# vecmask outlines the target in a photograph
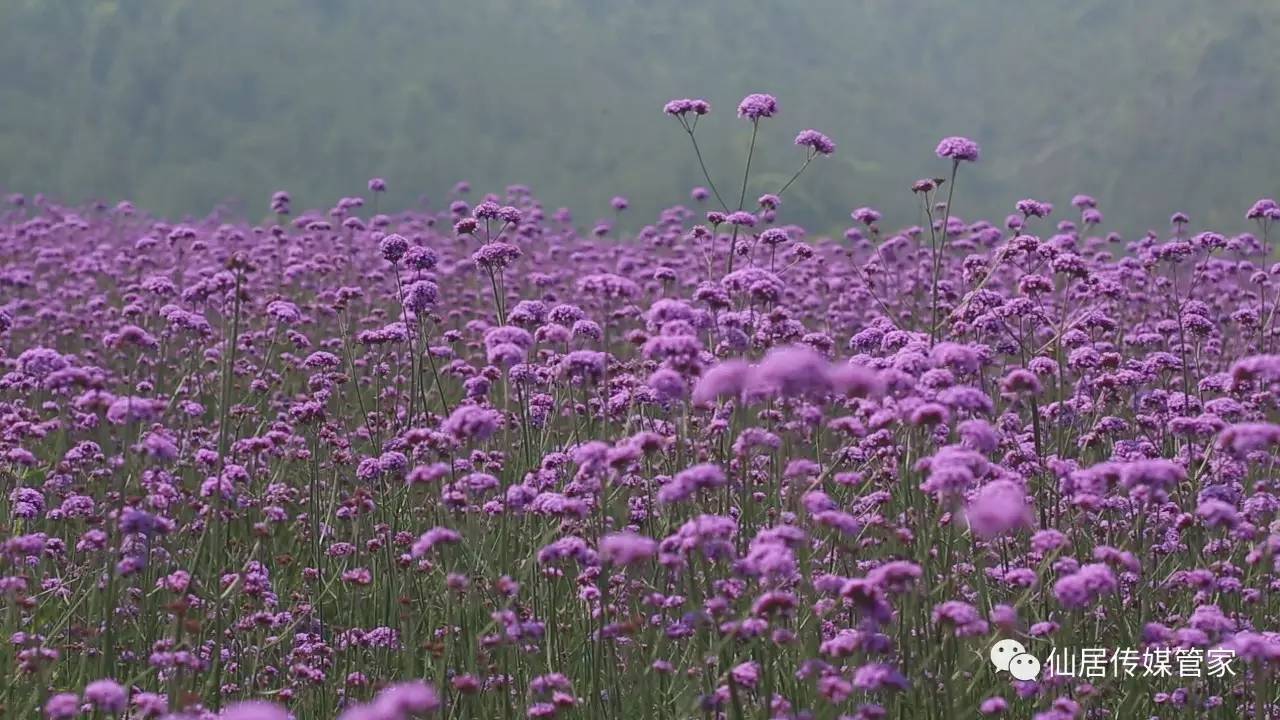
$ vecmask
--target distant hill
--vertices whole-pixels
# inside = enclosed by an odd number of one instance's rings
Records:
[[[1279,194],[1280,4],[1272,0],[1230,2],[1083,0],[1068,2],[945,1],[589,0],[116,0],[0,0],[0,189],[49,192],[71,200],[127,198],[160,213],[204,212],[224,198],[249,215],[264,214],[270,191],[287,188],[298,206],[327,205],[341,195],[363,194],[370,175],[389,179],[389,206],[427,197],[439,203],[455,180],[468,179],[480,191],[527,183],[551,206],[569,205],[584,223],[609,214],[608,198],[621,193],[633,201],[627,222],[636,227],[660,207],[683,200],[700,178],[681,132],[660,108],[672,96],[705,96],[715,108],[701,129],[710,165],[730,186],[738,181],[749,132],[732,114],[739,97],[754,90],[777,94],[783,111],[766,125],[753,195],[777,188],[802,158],[790,141],[798,130],[814,126],[835,138],[840,148],[789,195],[784,211],[837,232],[857,205],[878,205],[895,225],[917,221],[909,181],[941,171],[932,149],[941,135],[964,134],[981,142],[985,156],[958,184],[957,213],[1002,218],[1021,196],[1053,201],[1064,218],[1073,192],[1098,195],[1109,227],[1132,233],[1165,226],[1170,211],[1185,210],[1197,225],[1244,231],[1243,212],[1257,196]]]

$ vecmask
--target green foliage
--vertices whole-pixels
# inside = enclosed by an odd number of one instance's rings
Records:
[[[161,213],[203,212],[223,198],[250,215],[263,214],[270,191],[287,188],[300,206],[326,206],[340,195],[363,194],[367,177],[385,175],[392,189],[386,205],[409,203],[426,194],[438,204],[453,181],[467,178],[481,191],[526,182],[551,205],[570,204],[584,221],[609,214],[606,201],[615,193],[631,196],[636,219],[685,198],[701,178],[680,131],[659,109],[672,96],[707,96],[715,110],[700,128],[712,169],[729,187],[738,181],[749,132],[732,112],[742,94],[761,90],[778,95],[783,111],[764,128],[759,182],[750,195],[776,190],[803,157],[790,140],[803,127],[821,128],[841,144],[835,158],[817,163],[786,201],[789,216],[838,231],[853,206],[876,205],[896,224],[917,221],[909,182],[941,171],[932,148],[941,135],[966,134],[983,144],[984,159],[958,191],[958,213],[1001,217],[1025,195],[1053,201],[1062,210],[1076,191],[1098,195],[1110,226],[1130,233],[1162,226],[1175,208],[1226,231],[1243,229],[1242,213],[1255,196],[1277,194],[1274,160],[1280,140],[1271,130],[1280,98],[1280,77],[1270,70],[1280,59],[1280,5],[1270,0],[1232,2],[1093,0],[1064,2],[826,0],[801,3],[736,0],[678,3],[667,0],[216,0],[0,0],[0,187],[76,200],[126,198]]]

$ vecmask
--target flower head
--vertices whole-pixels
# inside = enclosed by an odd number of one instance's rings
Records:
[[[965,515],[974,533],[980,536],[989,538],[1005,534],[1030,524],[1030,514],[1026,501],[1026,492],[1021,486],[1011,480],[997,479],[985,485],[977,491],[966,509]]]
[[[219,716],[219,720],[289,720],[290,716],[286,710],[276,704],[262,701],[246,701],[233,704],[225,708]]]
[[[796,137],[794,142],[798,146],[807,147],[816,155],[824,155],[828,156],[833,154],[836,148],[836,144],[826,135],[816,130],[811,129],[807,129],[800,132]]]
[[[646,559],[654,555],[658,544],[653,539],[629,532],[608,534],[600,542],[600,557],[607,562],[616,565],[629,565]]]
[[[946,159],[951,159],[956,162],[964,161],[973,162],[979,160],[980,150],[978,144],[967,138],[959,136],[949,136],[940,141],[935,151],[938,157]]]
[[[740,103],[738,107],[738,116],[754,121],[774,116],[778,110],[776,98],[771,95],[758,93],[754,93],[746,96]]]
[[[51,696],[45,704],[44,708],[45,716],[48,720],[69,720],[80,715],[80,699],[75,693],[59,693]]]
[[[854,210],[851,214],[852,219],[869,226],[874,224],[882,218],[881,213],[873,208],[867,207],[861,207]]]
[[[393,233],[383,238],[379,244],[379,251],[383,258],[389,262],[396,263],[404,256],[409,247],[409,243],[403,236]]]
[[[665,104],[663,109],[664,113],[674,116],[682,116],[690,113],[701,116],[710,112],[710,105],[706,100],[682,98],[683,99],[674,99]]]

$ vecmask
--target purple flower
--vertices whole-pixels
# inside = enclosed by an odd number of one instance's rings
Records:
[[[399,262],[409,248],[409,243],[403,236],[393,233],[383,238],[379,243],[379,252],[385,260],[394,264]]]
[[[562,358],[559,364],[559,375],[581,382],[592,382],[601,378],[605,371],[607,363],[607,355],[603,352],[584,350],[578,350],[569,353]]]
[[[1280,636],[1273,632],[1260,632],[1244,631],[1236,633],[1220,644],[1219,649],[1233,652],[1236,656],[1249,663],[1255,663],[1262,662],[1272,664],[1280,662]]]
[[[877,397],[884,392],[884,382],[879,373],[875,370],[858,364],[837,362],[829,366],[826,373],[827,378],[836,394],[847,397],[857,397],[870,398]]]
[[[35,347],[23,351],[17,358],[18,369],[25,374],[40,378],[44,378],[67,367],[69,363],[61,354],[54,350],[43,347]]]
[[[519,224],[523,219],[523,213],[518,208],[511,206],[502,206],[497,212],[497,217],[505,223],[513,225]]]
[[[1166,497],[1169,490],[1176,487],[1187,478],[1185,469],[1180,465],[1172,461],[1163,459],[1146,459],[1126,464],[1121,469],[1121,484],[1133,495],[1145,500],[1161,501]]]
[[[1064,534],[1057,530],[1051,529],[1046,529],[1034,533],[1031,540],[1031,546],[1036,552],[1043,553],[1049,553],[1056,549],[1063,547],[1067,544],[1068,540]]]
[[[408,267],[414,270],[425,271],[434,269],[438,262],[438,255],[430,248],[419,246],[411,246],[407,251],[403,259]]]
[[[1232,379],[1238,383],[1261,381],[1267,383],[1280,381],[1280,355],[1257,355],[1241,359],[1232,364],[1230,371]]]
[[[693,402],[701,404],[722,398],[740,396],[747,384],[752,369],[746,362],[739,360],[727,360],[712,367],[705,372],[695,385],[692,395]]]
[[[683,378],[679,373],[667,368],[661,368],[650,375],[646,383],[658,394],[659,398],[665,402],[672,402],[680,399],[686,394],[686,386]]]
[[[288,325],[296,324],[302,320],[302,314],[297,305],[291,302],[283,300],[275,300],[268,304],[266,309],[268,315],[281,324]]]
[[[1268,219],[1266,220],[1280,219],[1280,207],[1275,200],[1268,198],[1263,198],[1256,201],[1246,213],[1246,218],[1251,220]]]
[[[692,99],[684,98],[682,99],[674,99],[665,104],[663,109],[664,113],[674,116],[682,116],[689,113],[701,116],[710,112],[710,105],[707,101],[700,99]]]
[[[486,270],[498,270],[506,267],[524,254],[519,247],[505,242],[491,242],[484,245],[471,255],[471,260],[476,267]]]
[[[927,426],[944,425],[950,423],[950,413],[944,405],[937,403],[930,402],[920,404],[911,413],[909,420],[911,424],[919,426]]]
[[[860,667],[854,672],[853,685],[858,689],[869,692],[894,689],[899,690],[904,690],[908,688],[909,684],[905,677],[890,665],[878,663],[870,663]]]
[[[595,565],[598,560],[598,555],[581,538],[574,536],[561,538],[545,546],[537,552],[537,562],[542,565],[551,565],[559,563],[565,560],[572,560],[583,566]]]
[[[603,560],[614,565],[626,566],[646,559],[653,556],[656,551],[657,544],[653,539],[629,532],[607,534],[600,542],[600,555]]]
[[[981,419],[972,419],[961,422],[957,429],[964,446],[988,456],[999,448],[1000,437],[997,431],[987,422]]]
[[[874,224],[882,218],[881,213],[873,208],[867,207],[861,207],[854,210],[851,214],[852,219],[869,226]]]
[[[472,216],[477,219],[484,220],[490,220],[498,218],[500,207],[497,203],[491,200],[486,200],[473,207]]]
[[[157,420],[165,407],[164,401],[132,396],[126,396],[115,399],[108,408],[106,414],[107,419],[111,424],[121,425],[133,422],[147,422]]]
[[[816,155],[821,155],[828,156],[833,154],[836,148],[836,144],[827,136],[817,130],[807,129],[800,132],[796,137],[794,141],[797,146],[807,147]]]
[[[1280,446],[1280,425],[1268,423],[1243,423],[1227,427],[1220,435],[1218,441],[1219,445],[1237,457],[1244,457],[1252,453],[1265,452]]]
[[[867,620],[880,624],[889,622],[893,616],[893,608],[889,603],[885,593],[879,585],[868,578],[856,578],[845,581],[838,592],[840,596],[851,603],[861,616]]]
[[[273,703],[262,701],[244,701],[227,706],[218,717],[221,720],[289,720],[290,716],[288,712],[280,706]]]
[[[141,718],[150,718],[159,717],[165,714],[168,710],[168,703],[164,696],[155,693],[145,692],[141,692],[134,695],[132,701],[137,716]]]
[[[439,298],[439,290],[436,284],[427,280],[418,280],[409,285],[404,292],[404,306],[409,310],[415,313],[421,313],[435,305]]]
[[[1217,499],[1209,498],[1201,501],[1196,509],[1196,513],[1208,527],[1224,527],[1229,529],[1237,526],[1239,522],[1239,513],[1235,506],[1231,504]]]
[[[934,607],[932,614],[933,623],[953,625],[956,636],[960,637],[985,634],[988,630],[988,624],[974,607],[961,601],[946,601]]]
[[[434,687],[420,680],[392,684],[380,692],[373,702],[374,713],[379,718],[408,720],[412,718],[420,718],[426,714],[433,713],[441,708],[442,703]]]
[[[526,358],[526,351],[524,347],[513,343],[499,343],[488,348],[487,359],[490,364],[500,367],[510,367],[524,362]]]
[[[1024,488],[1014,481],[999,479],[988,483],[977,491],[965,510],[965,516],[973,532],[981,537],[991,538],[1006,534],[1028,526],[1031,519]]]
[[[441,425],[441,430],[454,436],[461,440],[482,441],[493,435],[502,426],[502,417],[498,412],[490,408],[474,405],[459,405]]]
[[[928,460],[928,473],[926,479],[919,487],[922,491],[942,497],[953,496],[966,492],[978,478],[985,474],[990,466],[986,458],[978,453],[960,446],[947,446],[942,448]]]
[[[754,93],[746,96],[739,104],[737,113],[739,117],[745,118],[753,121],[774,116],[778,110],[776,98],[767,94]]]
[[[831,392],[834,387],[828,374],[829,362],[809,347],[797,345],[771,350],[757,367],[753,368],[749,376],[746,391],[754,395],[765,396],[780,396],[786,398],[819,398]]]
[[[726,482],[725,474],[718,465],[711,463],[704,463],[689,468],[678,473],[666,484],[660,488],[657,497],[660,502],[667,503],[679,502],[687,499],[699,491],[723,487]]]
[[[1032,199],[1024,199],[1017,201],[1016,206],[1017,210],[1023,214],[1027,218],[1033,217],[1042,218],[1051,214],[1053,208],[1051,204]]]
[[[414,543],[411,549],[411,557],[418,558],[428,553],[436,546],[442,544],[456,544],[462,540],[462,536],[454,530],[442,527],[436,527],[422,534]]]
[[[1004,394],[1012,396],[1019,395],[1038,395],[1042,389],[1041,383],[1031,371],[1019,368],[1010,371],[1001,381],[1001,390]]]
[[[1008,707],[1008,703],[1003,697],[996,696],[984,699],[979,707],[979,712],[983,715],[988,716],[1001,715]]]
[[[759,241],[765,245],[771,247],[779,246],[788,243],[790,239],[786,231],[781,228],[770,228],[759,234]]]
[[[967,138],[959,136],[949,136],[940,141],[935,151],[938,157],[951,159],[957,163],[961,161],[973,162],[979,159],[980,150],[978,144]]]
[[[923,572],[919,565],[908,561],[900,560],[895,560],[876,567],[867,574],[867,580],[888,593],[899,593],[904,592],[923,576]]]
[[[84,686],[84,699],[97,710],[109,715],[114,715],[123,712],[129,701],[129,694],[122,685],[109,678],[94,681]]]
[[[1119,585],[1111,570],[1104,564],[1096,563],[1082,566],[1079,570],[1058,580],[1053,587],[1053,593],[1063,607],[1070,609],[1080,609],[1086,607],[1105,594],[1115,592]]]
[[[749,661],[740,664],[734,667],[730,671],[730,676],[736,685],[753,689],[758,684],[760,672],[760,664],[753,661]]]
[[[80,715],[80,699],[75,693],[59,693],[51,696],[44,706],[45,717],[49,720],[69,720]]]
[[[125,507],[120,516],[120,527],[123,532],[149,536],[165,532],[172,523],[166,523],[151,513],[131,507]]]

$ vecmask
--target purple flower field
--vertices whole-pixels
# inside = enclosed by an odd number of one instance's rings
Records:
[[[752,93],[735,110],[752,137],[745,165],[719,174],[703,164],[697,120],[714,109],[703,99],[676,99],[654,114],[699,161],[702,185],[635,234],[616,230],[630,203],[615,197],[608,221],[586,229],[518,185],[488,196],[460,184],[440,211],[380,207],[385,180],[327,210],[300,211],[283,190],[270,199],[270,220],[163,221],[129,205],[74,208],[14,195],[0,212],[0,595],[3,599],[0,716],[19,718],[226,718],[230,720],[588,719],[1267,718],[1280,714],[1280,475],[1280,269],[1269,232],[1280,216],[1276,202],[1242,197],[1239,226],[1205,231],[1179,212],[1161,232],[1123,238],[1106,227],[1103,200],[1079,194],[1067,208],[1027,198],[993,221],[964,217],[965,178],[984,172],[979,145],[961,136],[937,144],[937,175],[910,185],[920,216],[889,219],[867,206],[853,210],[842,237],[824,237],[787,222],[787,192],[839,149],[823,132],[800,130],[783,185],[752,165],[760,125],[791,121],[774,96]]]

